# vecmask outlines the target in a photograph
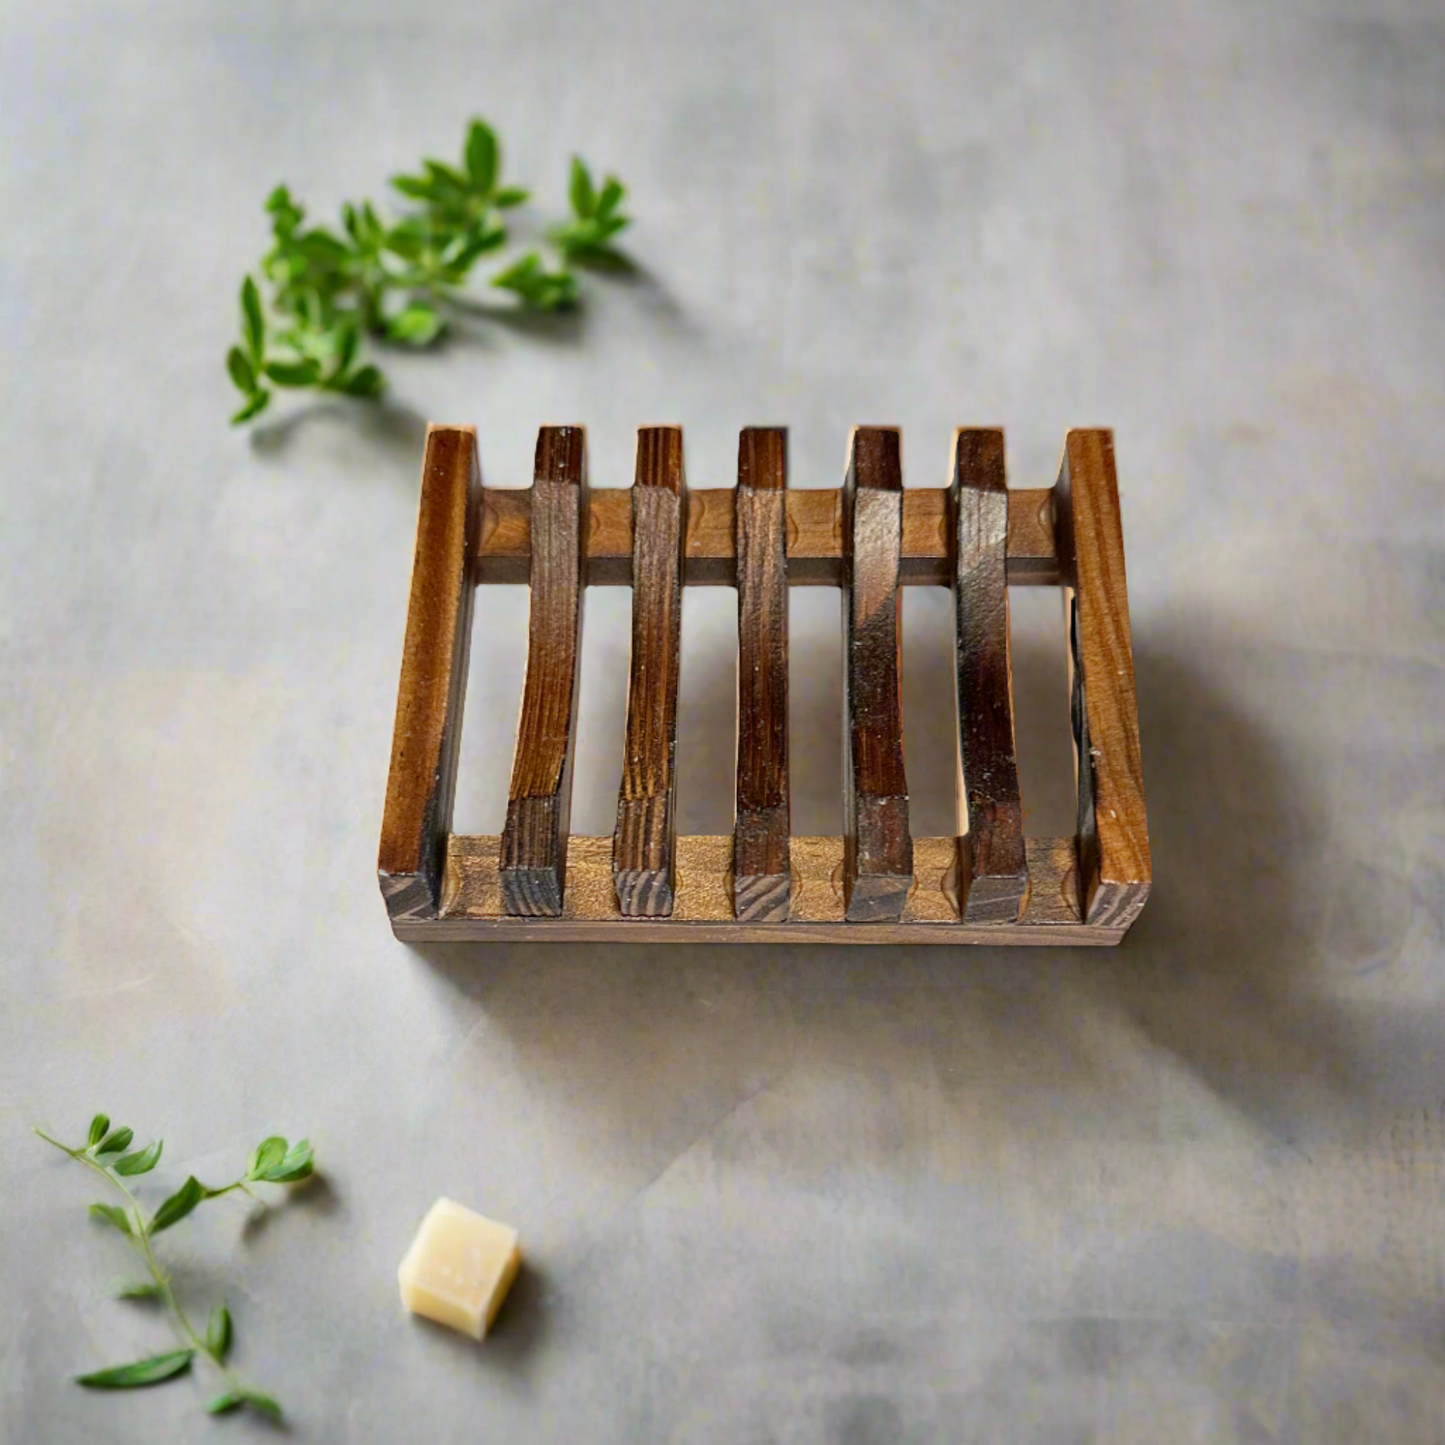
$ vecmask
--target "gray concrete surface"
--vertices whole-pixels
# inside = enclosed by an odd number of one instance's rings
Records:
[[[297,1439],[348,1442],[1289,1442],[1388,1445],[1445,1441],[1445,463],[1445,17],[1437,4],[647,4],[11,4],[0,25],[3,515],[0,525],[0,868],[6,880],[0,1044],[0,1437],[9,1443],[263,1438],[259,1424],[205,1420],[202,1378],[119,1399],[83,1393],[67,1377],[164,1342],[162,1323],[105,1295],[125,1251],[85,1219],[90,1183],[25,1132],[32,1120],[75,1134],[96,1107],[167,1139],[164,1176],[217,1178],[268,1130],[314,1137],[328,1182],[257,1221],[221,1200],[163,1240],[188,1299],[231,1299],[241,1368],[287,1404]],[[477,422],[489,481],[524,482],[539,421],[588,423],[595,481],[625,483],[638,422],[684,422],[693,484],[727,485],[741,424],[788,422],[799,484],[836,485],[850,423],[901,423],[910,483],[939,485],[954,424],[1004,424],[1015,485],[1047,484],[1069,424],[1117,428],[1157,893],[1118,954],[697,948],[407,949],[391,940],[372,877],[412,542],[422,419]],[[260,199],[282,177],[323,213],[426,151],[448,150],[474,110],[502,128],[511,170],[556,210],[573,147],[634,186],[636,280],[598,284],[575,326],[475,326],[436,357],[396,360],[386,409],[285,408],[248,438],[224,426],[234,286],[264,242]],[[480,1350],[401,1316],[393,1270],[419,1218],[442,1191],[520,1226],[531,1263],[493,1340]],[[522,599],[492,591],[479,616],[458,823],[499,826],[521,656]],[[689,599],[682,826],[727,828],[728,746],[708,730],[731,712],[730,594]],[[836,605],[820,592],[795,605],[799,832],[835,828]],[[908,756],[922,832],[949,826],[944,594],[909,597]],[[605,831],[616,781],[626,595],[591,601],[578,822]],[[1026,603],[1018,669],[1032,827],[1055,828],[1065,736],[1053,618]]]

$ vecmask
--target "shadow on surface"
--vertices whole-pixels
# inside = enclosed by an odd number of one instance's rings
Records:
[[[495,325],[531,339],[558,344],[576,344],[581,342],[587,329],[588,321],[585,303],[562,310],[544,311],[502,301],[494,302],[449,295],[446,305],[453,316],[472,324],[457,328],[454,334],[467,340],[485,340],[485,327]]]
[[[526,1361],[535,1355],[547,1332],[547,1316],[544,1306],[548,1295],[546,1275],[525,1257],[481,1349],[470,1337],[422,1316],[412,1316],[410,1324],[434,1341],[437,1349],[451,1352],[465,1368],[479,1368],[500,1373],[513,1379],[526,1371]]]
[[[242,1227],[242,1236],[249,1242],[263,1234],[278,1216],[293,1210],[308,1211],[327,1216],[335,1215],[342,1208],[340,1197],[326,1174],[319,1172],[301,1183],[286,1186],[283,1193],[271,1189],[261,1203],[250,1207]]]
[[[1297,1119],[1350,1089],[1350,1068],[1330,1005],[1298,983],[1312,961],[1322,818],[1311,783],[1235,699],[1222,694],[1190,661],[1187,643],[1148,636],[1136,651],[1155,885],[1153,897],[1123,947],[1113,950],[570,945],[436,946],[419,951],[529,1057],[540,1090],[565,1094],[589,1117],[611,1114],[629,1136],[661,1112],[676,1116],[683,1096],[739,1095],[819,1054],[886,1072],[900,1031],[970,1092],[969,1118],[1027,1130],[1040,1107],[1053,1119],[1093,1112],[1092,1127],[1157,1133],[1167,1126],[1140,1063],[1139,1034],[1183,1065],[1207,1089],[1282,1144],[1292,1142]],[[1059,662],[1052,649],[1025,647],[1014,656],[1018,689],[1054,696]],[[828,754],[837,718],[794,716],[793,753]],[[794,797],[794,813],[839,807],[830,779],[794,761],[794,780],[807,779],[817,796]],[[730,664],[695,694],[731,711],[734,684]],[[917,695],[947,709],[948,692],[931,687]],[[952,717],[929,717],[930,731],[952,728]],[[1061,1086],[1072,1096],[1060,1113]]]
[[[307,403],[287,415],[255,425],[250,435],[251,448],[259,455],[270,458],[283,457],[303,428],[329,420],[339,420],[356,429],[363,441],[406,465],[409,475],[419,469],[428,425],[427,420],[408,405],[386,401],[353,401],[336,398]]]

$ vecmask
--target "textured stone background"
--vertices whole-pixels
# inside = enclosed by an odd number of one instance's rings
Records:
[[[227,1200],[166,1237],[185,1291],[204,1303],[228,1280],[242,1367],[287,1403],[299,1438],[321,1441],[1113,1442],[1240,1441],[1401,1445],[1445,1438],[1445,463],[1445,21],[1437,4],[694,3],[114,4],[4,4],[0,36],[0,419],[0,867],[7,882],[0,1023],[0,1437],[19,1442],[262,1439],[260,1426],[204,1420],[200,1379],[133,1398],[95,1398],[66,1377],[156,1345],[163,1326],[104,1294],[123,1252],[84,1219],[89,1184],[24,1132],[31,1120],[74,1133],[97,1106],[166,1138],[169,1176],[217,1177],[265,1131],[311,1132],[329,1182],[251,1227]],[[901,423],[910,484],[941,485],[956,423],[1004,424],[1015,485],[1047,485],[1069,424],[1117,429],[1157,892],[1118,954],[730,948],[407,949],[391,940],[373,878],[426,417],[478,423],[488,481],[524,483],[539,421],[586,422],[596,483],[626,483],[637,423],[684,422],[693,485],[729,485],[741,424],[788,422],[797,484],[837,485],[849,424]],[[503,130],[509,168],[555,210],[573,147],[633,185],[637,279],[599,284],[575,325],[473,328],[437,356],[396,361],[386,409],[284,408],[248,438],[224,426],[235,283],[263,246],[262,196],[283,177],[322,213],[457,136],[475,110]],[[532,1266],[482,1350],[400,1317],[393,1270],[421,1214],[442,1191],[521,1226]],[[689,596],[682,736],[684,829],[729,827],[732,597],[720,591]],[[499,828],[522,659],[523,597],[490,589],[477,627],[458,826]],[[796,831],[837,830],[837,598],[794,597]],[[950,829],[946,594],[914,590],[907,599],[908,759],[919,832]],[[1019,602],[1018,698],[1032,831],[1059,830],[1067,739],[1056,615],[1043,593]],[[627,596],[590,598],[577,826],[609,829],[620,748]]]

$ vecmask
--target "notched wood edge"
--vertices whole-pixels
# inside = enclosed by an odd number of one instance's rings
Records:
[[[732,915],[731,835],[678,837],[676,911],[671,919],[635,919],[622,917],[611,888],[611,837],[574,837],[571,880],[562,918],[511,919],[502,912],[496,836],[449,838],[442,917],[393,920],[398,937],[416,941],[797,942],[1027,946],[1118,944],[1127,929],[1083,924],[1080,917],[1074,838],[1030,838],[1025,845],[1033,886],[1021,921],[972,925],[958,920],[954,838],[916,838],[917,882],[900,921],[891,923],[845,922],[841,887],[842,837],[793,837],[793,908],[791,918],[774,922],[740,921]]]

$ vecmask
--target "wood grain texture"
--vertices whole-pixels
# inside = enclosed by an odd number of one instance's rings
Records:
[[[1120,511],[1111,432],[1103,430],[1073,430],[1068,433],[1055,498],[1061,572],[1070,595],[1070,645],[1079,802],[1078,847],[1087,921],[1098,926],[1128,927],[1143,906],[1151,886],[1152,871],[1147,830]]]
[[[449,840],[442,917],[393,921],[397,936],[415,941],[481,940],[661,942],[840,943],[1037,945],[1056,944],[1113,946],[1124,936],[1124,929],[1087,926],[1080,921],[1076,846],[1073,837],[1028,840],[1028,862],[1033,885],[1023,919],[1012,925],[958,923],[953,878],[956,854],[953,837],[915,840],[918,879],[898,922],[847,923],[842,884],[844,841],[840,836],[792,838],[793,914],[787,922],[763,923],[735,919],[729,875],[733,839],[724,837],[678,837],[675,910],[670,920],[624,917],[617,904],[611,873],[611,838],[572,837],[569,855],[569,878],[561,918],[508,918],[502,903],[497,838],[454,836]]]
[[[585,434],[581,427],[543,427],[538,436],[530,513],[530,604],[528,656],[500,865],[506,909],[513,916],[559,916],[566,875],[586,567],[585,549],[587,498]]]
[[[842,594],[844,641],[843,692],[844,894],[849,922],[897,921],[913,883],[913,855],[903,754],[900,680],[901,614],[898,578],[902,522],[902,482],[899,432],[894,428],[860,427],[853,434],[847,478],[843,491],[844,572]]]
[[[743,921],[776,922],[788,918],[791,886],[788,745],[788,587],[786,545],[787,432],[780,428],[747,428],[740,435],[735,516],[735,542],[738,597],[738,710],[733,878],[735,915]]]
[[[843,568],[841,491],[835,490],[787,491],[785,504],[790,586],[840,586]],[[732,488],[690,491],[685,539],[684,581],[686,585],[734,585],[736,579],[735,500]],[[900,555],[900,584],[951,586],[948,488],[905,490]],[[476,571],[481,583],[526,583],[530,550],[530,490],[487,488],[484,493],[484,509]],[[1010,585],[1058,585],[1052,514],[1052,489],[1018,490],[1008,493],[1008,578]],[[632,489],[597,489],[590,492],[587,550],[590,585],[632,585]]]
[[[1029,889],[1015,744],[1005,553],[1009,531],[1003,432],[973,428],[957,432],[951,500],[954,549],[955,672],[962,813],[966,813],[968,830],[959,840],[959,872],[965,922],[1014,922],[1021,916]]]
[[[682,433],[679,427],[652,427],[639,429],[633,502],[633,577],[631,658],[623,769],[613,850],[613,878],[620,910],[631,917],[666,917],[673,912],[677,717],[682,599],[682,555],[687,501],[683,467]]]
[[[430,917],[438,907],[445,838],[450,827],[475,595],[471,573],[481,513],[481,488],[474,428],[431,426],[428,431],[423,462],[418,524],[391,758],[378,860],[379,883],[392,921]]]

